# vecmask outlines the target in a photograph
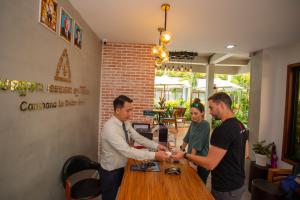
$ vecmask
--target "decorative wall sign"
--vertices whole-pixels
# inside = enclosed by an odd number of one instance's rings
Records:
[[[61,7],[60,16],[60,24],[59,28],[60,36],[64,39],[69,42],[71,42],[72,37],[73,29],[72,30],[73,21],[72,17],[62,8]]]
[[[74,24],[74,45],[79,48],[81,49],[82,45],[83,33],[83,31],[80,25],[75,21]]]
[[[70,65],[68,56],[67,49],[64,49],[62,54],[57,65],[56,73],[54,79],[60,81],[67,82],[71,82],[71,76]]]
[[[40,0],[39,13],[39,22],[47,28],[55,32],[56,32],[57,26],[57,0]]]

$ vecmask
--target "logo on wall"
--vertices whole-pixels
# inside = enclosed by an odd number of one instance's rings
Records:
[[[70,83],[71,81],[71,73],[69,60],[68,56],[67,49],[64,49],[62,54],[57,65],[56,73],[54,79],[59,81],[68,82]]]

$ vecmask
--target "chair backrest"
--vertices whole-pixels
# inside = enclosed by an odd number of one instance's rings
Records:
[[[67,179],[72,175],[76,173],[84,170],[88,170],[92,169],[97,170],[100,175],[100,164],[96,162],[92,161],[87,157],[83,155],[77,155],[69,158],[65,163],[62,169],[61,177],[63,185],[65,187]]]
[[[273,168],[269,168],[268,171],[268,181],[272,183],[281,183],[279,182],[288,176],[288,175],[292,174],[292,169],[287,169]]]
[[[293,168],[293,175],[295,175],[300,174],[300,163],[298,163],[294,165]]]
[[[186,109],[187,108],[181,107],[174,107],[173,110],[173,117],[175,118],[179,118],[184,116]]]

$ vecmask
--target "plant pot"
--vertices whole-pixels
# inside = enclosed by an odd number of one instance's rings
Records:
[[[262,166],[266,166],[268,159],[266,155],[256,154],[255,155],[256,161],[255,161],[257,165]]]

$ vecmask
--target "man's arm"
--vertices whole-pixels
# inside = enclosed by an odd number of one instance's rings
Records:
[[[139,160],[150,160],[154,159],[162,161],[162,160],[166,160],[168,157],[168,155],[163,151],[151,152],[140,150],[134,148],[129,146],[125,139],[121,136],[116,134],[116,135],[111,136],[111,134],[107,134],[105,139],[111,146],[124,156],[128,158],[131,158]]]
[[[218,165],[225,155],[227,151],[227,150],[211,145],[207,156],[197,156],[199,155],[186,154],[187,159],[207,169],[208,170],[212,170]],[[176,155],[172,156],[173,158],[177,160],[183,157],[184,156],[184,152],[177,152]]]
[[[249,159],[250,158],[249,155],[249,144],[248,140],[246,140],[245,149],[245,159]]]
[[[193,169],[197,170],[197,167],[194,162],[190,161],[189,160],[189,164]],[[197,150],[194,148],[192,148],[191,156],[192,155],[196,155]]]
[[[129,129],[130,135],[132,139],[136,141],[138,143],[148,148],[155,150],[159,149],[159,144],[158,144],[155,142],[141,135],[130,125],[129,127],[128,125]]]

